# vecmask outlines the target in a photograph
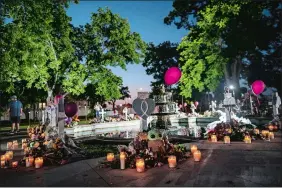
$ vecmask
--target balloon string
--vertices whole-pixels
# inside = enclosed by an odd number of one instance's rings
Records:
[[[147,102],[143,100],[141,104],[141,110],[143,114],[141,115],[142,119],[144,115],[148,115],[146,114],[148,110],[148,106]],[[143,104],[145,104],[145,112],[143,109]]]

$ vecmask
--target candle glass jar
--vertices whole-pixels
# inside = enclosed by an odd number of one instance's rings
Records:
[[[197,147],[196,145],[192,145],[191,148],[191,152],[192,154],[199,149]]]
[[[178,165],[177,164],[176,156],[172,156],[174,155],[168,157],[168,162],[169,168],[174,168]],[[194,152],[196,152],[195,150]]]
[[[140,173],[145,171],[145,164],[144,159],[136,159],[136,168],[137,172],[141,172]]]
[[[224,143],[226,144],[230,144],[230,137],[228,136],[224,136]]]
[[[43,165],[43,158],[42,157],[39,157],[35,158],[34,164],[35,162],[35,168],[41,168]]]
[[[274,133],[273,132],[269,132],[269,139],[274,139]]]
[[[114,159],[114,153],[108,153],[107,156],[107,161],[112,162]]]
[[[193,155],[194,161],[199,162],[201,159],[201,152],[198,150],[194,152]]]
[[[211,135],[211,142],[217,142],[217,136],[215,135]]]

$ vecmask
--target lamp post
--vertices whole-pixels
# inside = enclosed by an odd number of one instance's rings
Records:
[[[235,91],[234,93],[235,88],[232,84],[231,86],[230,84],[229,89],[232,90],[233,97],[235,98]]]

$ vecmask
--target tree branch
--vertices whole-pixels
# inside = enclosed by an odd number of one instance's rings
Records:
[[[54,48],[53,43],[49,37],[48,36],[49,43],[54,55],[55,61],[58,61],[57,55]],[[56,83],[58,79],[58,75],[59,71],[58,73],[58,68],[57,66],[57,71],[55,75],[55,79],[53,85],[51,89],[54,90],[55,88]]]

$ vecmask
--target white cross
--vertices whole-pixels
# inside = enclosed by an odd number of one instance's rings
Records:
[[[101,116],[101,122],[104,122],[104,114],[106,114],[106,111],[105,113],[103,108],[101,111],[101,112],[98,113],[101,114],[102,118]]]

